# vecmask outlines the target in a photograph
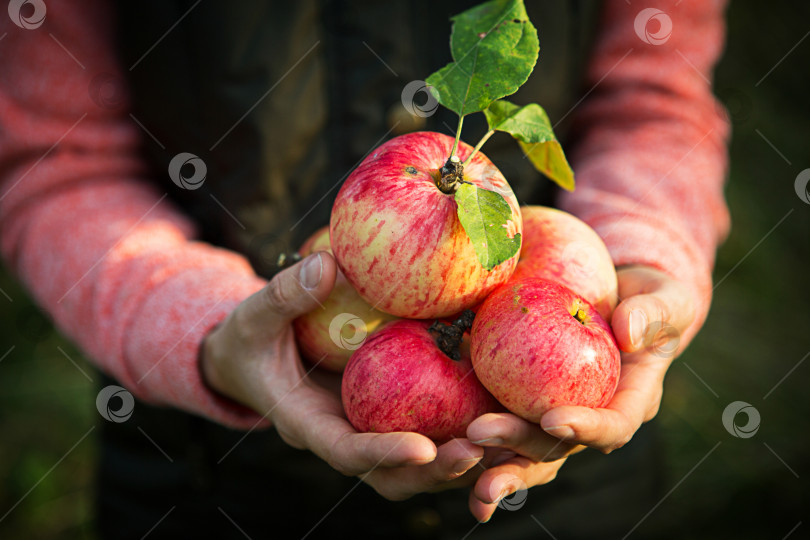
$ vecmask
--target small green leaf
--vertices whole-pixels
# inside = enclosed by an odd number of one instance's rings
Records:
[[[505,198],[497,192],[483,189],[468,183],[462,183],[455,194],[458,217],[473,245],[479,261],[488,271],[517,254],[521,246],[521,235],[515,232],[512,210]]]
[[[528,78],[536,63],[539,51],[537,32],[527,16],[523,0],[493,0],[472,8],[452,18],[451,51],[454,61],[429,76],[426,80],[438,102],[462,116],[484,110],[495,100],[513,94]]]
[[[484,112],[491,130],[507,132],[517,139],[521,147],[536,169],[563,188],[570,191],[574,189],[574,174],[554,133],[546,112],[538,104],[530,104],[522,107],[504,100],[499,100],[492,103]]]

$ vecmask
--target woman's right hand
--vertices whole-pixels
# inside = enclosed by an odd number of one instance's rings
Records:
[[[357,433],[345,417],[341,400],[339,376],[306,371],[299,356],[291,323],[297,317],[321,306],[335,284],[336,262],[328,252],[318,252],[276,275],[265,288],[246,299],[217,327],[205,339],[201,353],[201,370],[209,386],[217,392],[252,409],[269,420],[286,443],[296,448],[310,450],[344,475],[358,476],[389,500],[402,500],[421,492],[439,490],[460,484],[456,480],[476,465],[484,455],[484,449],[464,439],[454,439],[438,448],[431,440],[417,433]],[[478,467],[469,476],[477,476],[484,469]]]

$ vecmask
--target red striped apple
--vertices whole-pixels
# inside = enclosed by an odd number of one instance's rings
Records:
[[[538,424],[543,414],[552,408],[564,405],[603,407],[611,400],[618,383],[620,368],[620,353],[610,328],[592,305],[563,285],[539,278],[523,278],[500,287],[486,299],[476,315],[471,334],[471,352],[474,369],[480,381],[502,405],[515,414]]]
[[[548,279],[566,286],[592,304],[603,318],[608,322],[617,303],[617,277],[612,259],[603,241],[591,227],[576,217],[561,210],[539,206],[523,206],[522,213],[524,234],[519,263],[511,280],[516,281],[526,277],[535,277]]]
[[[351,355],[362,343],[371,334],[384,323],[396,318],[374,309],[363,300],[338,269],[333,290],[322,306],[296,319],[292,324],[302,357],[329,371],[342,372]],[[327,251],[331,253],[328,227],[324,227],[315,233],[307,240],[299,251],[301,256],[305,257],[318,251]]]
[[[488,271],[479,261],[475,249],[459,219],[454,195],[439,190],[440,171],[448,161],[454,141],[452,137],[432,132],[419,132],[396,137],[377,148],[353,171],[338,193],[331,215],[331,245],[339,266],[348,280],[368,303],[396,316],[415,319],[439,318],[459,312],[482,301],[492,290],[511,276],[517,263],[517,253]],[[478,187],[501,194],[508,204],[512,218],[503,225],[511,239],[522,232],[520,210],[514,195],[501,172],[479,151],[463,169],[463,180]],[[472,148],[460,141],[456,155],[462,161],[471,153]]]
[[[345,411],[350,422],[359,432],[380,432],[411,431],[420,433],[436,441],[445,441],[453,437],[464,437],[467,425],[481,414],[497,410],[497,403],[476,378],[470,360],[468,339],[462,340],[457,361],[441,351],[437,343],[438,336],[431,333],[429,323],[424,321],[402,320],[387,324],[361,346],[351,357],[342,378],[342,398]]]

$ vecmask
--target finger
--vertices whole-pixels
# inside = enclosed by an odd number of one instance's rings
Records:
[[[323,309],[323,303],[328,297],[334,284],[336,273],[336,264],[334,258],[327,252],[318,252],[304,259],[291,267],[276,274],[266,287],[245,300],[238,311],[244,325],[271,336],[280,331],[294,319],[315,309]]]
[[[430,463],[437,458],[437,449],[434,443],[428,438],[416,433],[408,432],[378,433],[356,433],[349,423],[344,421],[344,434],[336,438],[327,450],[324,443],[310,443],[310,447],[334,468],[345,475],[354,476],[367,473],[376,469],[382,469],[412,465],[422,465]]]
[[[480,476],[473,490],[475,497],[485,504],[496,504],[506,497],[509,497],[519,491],[524,492],[530,487],[546,484],[555,479],[558,471],[565,461],[564,459],[551,463],[537,463],[522,457],[517,457],[498,466],[489,469]],[[502,505],[506,508],[516,509],[525,500],[527,493],[521,493],[512,500],[504,501]]]
[[[436,459],[427,464],[413,467],[402,467],[394,469],[378,469],[373,473],[375,477],[370,479],[373,486],[385,497],[394,500],[402,500],[420,492],[439,491],[446,489],[448,485],[475,467],[480,461],[484,454],[484,449],[471,443],[465,439],[454,439],[441,445],[437,450]]]
[[[639,360],[622,365],[623,373],[616,393],[606,408],[593,409],[585,407],[565,406],[555,408],[547,412],[541,419],[540,425],[549,433],[562,438],[568,443],[581,444],[607,452],[613,451],[627,443],[643,422],[649,420],[655,413],[661,397],[663,378],[667,367],[658,359],[654,358],[648,361]],[[645,353],[634,353],[646,357],[650,357]]]
[[[469,508],[475,519],[482,523],[485,523],[489,521],[497,508],[497,503],[484,503],[474,495],[474,489],[471,489],[469,494],[468,503]]]
[[[555,461],[567,455],[574,446],[548,434],[539,425],[528,422],[510,413],[488,413],[477,418],[468,426],[467,433],[468,438],[475,444],[487,447],[498,447],[507,449],[535,461]]]
[[[611,321],[611,326],[621,351],[630,352],[652,347],[660,351],[671,350],[669,356],[674,357],[680,335],[687,329],[694,319],[694,308],[691,295],[684,285],[657,270],[643,267],[636,267],[621,270],[619,274],[620,292],[622,300],[613,313]]]

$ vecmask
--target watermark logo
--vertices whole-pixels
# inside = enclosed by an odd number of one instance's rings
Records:
[[[124,84],[121,78],[109,73],[98,73],[91,79],[88,90],[91,100],[100,107],[108,109],[117,109],[123,105],[125,97]]]
[[[207,174],[207,167],[204,161],[196,155],[186,152],[181,152],[174,157],[169,164],[168,169],[169,176],[178,187],[188,190],[196,190],[202,186]],[[190,166],[194,171],[190,175],[187,170]]]
[[[330,324],[329,331],[330,339],[339,347],[346,350],[357,350],[363,343],[367,335],[367,328],[365,323],[362,319],[351,313],[342,313],[333,318]]]
[[[722,413],[722,422],[725,429],[733,436],[744,439],[753,437],[759,429],[761,420],[760,414],[758,410],[750,404],[742,401],[736,401],[729,404]],[[748,421],[743,425],[737,425],[736,420],[737,416],[742,413],[746,415]]]
[[[677,328],[666,322],[660,321],[655,321],[648,326],[645,335],[644,342],[647,343],[647,352],[661,358],[671,358],[675,356],[679,348],[681,336]]]
[[[97,396],[96,403],[97,410],[105,420],[116,423],[122,423],[128,420],[132,415],[134,410],[135,402],[131,393],[124,388],[116,385],[109,385],[101,390]],[[117,404],[113,400],[115,399],[121,403],[116,408],[112,407]]]
[[[46,7],[43,0],[11,0],[8,5],[8,13],[11,20],[14,24],[21,28],[31,30],[39,28],[44,22],[46,14]]]
[[[517,488],[512,494],[505,496],[499,500],[497,506],[502,509],[510,511],[516,511],[521,509],[525,504],[528,497],[528,486],[519,478],[510,474],[508,475],[504,475],[509,477],[509,485],[514,488],[517,483]],[[493,485],[497,485],[496,481]]]
[[[805,204],[810,204],[810,190],[808,190],[808,184],[810,184],[810,167],[800,172],[795,179],[794,186],[797,195]]]
[[[433,115],[438,108],[439,103],[436,94],[437,90],[433,87],[429,87],[423,80],[415,80],[408,83],[403,89],[401,96],[402,106],[412,115],[422,117],[428,117]],[[416,95],[424,94],[427,100],[423,103],[417,103]]]
[[[634,21],[634,28],[637,35],[643,42],[653,45],[661,45],[667,42],[671,37],[673,26],[672,19],[664,12],[656,8],[645,8],[638,13]],[[657,25],[657,31],[650,31]]]

